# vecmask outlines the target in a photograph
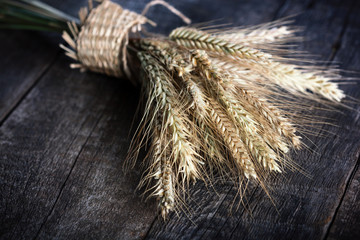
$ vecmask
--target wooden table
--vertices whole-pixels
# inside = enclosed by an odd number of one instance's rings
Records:
[[[326,114],[334,125],[322,125],[316,130],[308,143],[313,152],[303,150],[293,157],[312,177],[289,171],[271,182],[271,194],[275,205],[257,185],[251,186],[246,196],[248,203],[247,207],[229,210],[236,192],[234,187],[229,184],[217,186],[216,193],[199,182],[191,188],[191,215],[170,215],[170,220],[165,223],[156,215],[156,204],[154,200],[144,202],[141,198],[141,192],[134,192],[142,172],[137,168],[125,176],[122,166],[131,138],[129,132],[139,97],[139,91],[124,79],[117,79],[91,73],[84,74],[69,68],[70,61],[57,46],[61,39],[57,34],[1,30],[0,35],[0,207],[1,218],[0,229],[0,239],[349,239],[360,239],[360,176],[359,163],[360,141],[360,106],[353,102],[347,103],[354,110],[331,111]],[[298,49],[317,55],[315,59],[339,66],[346,71],[344,77],[355,76],[349,71],[360,71],[360,1],[340,0],[226,0],[214,0],[210,1],[192,0],[174,1],[170,2],[195,22],[203,22],[215,19],[240,25],[253,25],[296,14],[294,25],[303,26],[307,41],[301,43]],[[167,34],[172,28],[182,25],[181,21],[162,7],[156,7],[149,12],[149,18],[160,24],[155,31]],[[63,1],[47,0],[50,4],[74,15],[87,1]],[[349,96],[359,100],[360,96],[359,82],[341,86]],[[122,0],[121,5],[139,13],[146,4],[142,1],[128,1]]]

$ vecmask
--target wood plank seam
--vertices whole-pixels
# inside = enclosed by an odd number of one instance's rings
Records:
[[[214,221],[213,220],[215,216],[218,212],[220,208],[220,207],[224,202],[227,197],[230,193],[230,192],[234,190],[234,187],[230,187],[230,188],[223,199],[220,203],[215,211],[214,215],[213,216],[210,221]],[[211,226],[208,226],[200,237],[200,239],[202,239],[210,227]]]
[[[21,96],[20,96],[11,104],[9,109],[1,116],[0,117],[0,128],[4,123],[16,109],[21,103],[28,95],[31,91],[40,81],[43,77],[51,68],[55,63],[58,58],[59,58],[61,54],[63,54],[61,50],[57,50],[59,51],[55,54],[55,56],[52,60],[45,68],[35,79],[28,87],[29,88],[25,90]]]
[[[352,0],[351,3],[345,19],[344,24],[337,39],[333,44],[334,47],[330,57],[329,56],[329,61],[327,65],[330,65],[334,60],[341,46],[344,35],[348,27],[349,21],[350,16],[353,10],[356,1]],[[360,157],[359,157],[356,164],[355,165],[351,172],[348,179],[346,181],[346,186],[343,192],[337,207],[336,208],[334,212],[330,222],[327,227],[325,225],[325,234],[324,234],[322,239],[327,239],[329,235],[332,226],[335,220],[337,214],[342,204],[347,191],[355,174],[359,164]]]
[[[355,3],[356,2],[352,1],[348,11],[345,19],[344,24],[336,40],[332,45],[333,46],[332,51],[332,52],[329,58],[329,62],[327,63],[327,67],[328,66],[332,63],[335,58],[338,51],[341,47],[342,43],[342,39],[348,27],[350,15],[351,15]]]
[[[241,217],[242,217],[246,209],[244,209],[241,213],[238,218],[238,220],[230,235],[230,236],[229,240],[230,239],[232,238],[235,231],[238,227],[241,221]],[[256,192],[259,188],[259,184],[257,184],[255,188],[251,194],[249,199],[249,203],[252,200]],[[257,206],[256,204],[252,210],[249,210],[248,210],[251,216],[251,211],[255,210],[253,209]]]
[[[328,239],[329,235],[330,232],[337,215],[340,208],[342,204],[348,190],[349,189],[352,182],[352,180],[353,180],[357,170],[358,170],[360,163],[360,156],[358,152],[358,154],[359,156],[357,161],[348,178],[346,184],[344,191],[341,197],[338,205],[335,210],[330,222],[327,229],[326,230],[323,238],[321,239],[323,240]]]
[[[44,227],[50,216],[53,212],[58,201],[62,193],[71,174],[78,160],[78,159],[87,143],[96,127],[100,121],[105,110],[105,108],[100,112],[99,117],[91,130],[80,150],[77,155],[65,180],[62,185],[52,207],[51,208],[44,221],[41,225],[34,238],[34,240],[38,238],[40,234],[43,227]],[[114,94],[110,97],[110,101],[113,98]]]
[[[306,5],[306,9],[309,10],[313,8],[315,6],[316,0],[313,0],[309,1],[310,2]]]
[[[142,239],[144,240],[147,239],[148,235],[150,234],[151,230],[155,223],[158,218],[159,217],[154,217],[154,218],[149,227],[146,233]]]

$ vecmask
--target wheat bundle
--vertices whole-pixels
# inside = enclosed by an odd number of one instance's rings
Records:
[[[213,182],[216,174],[223,179],[229,179],[238,183],[249,181],[259,182],[266,190],[265,177],[272,172],[281,172],[287,167],[295,166],[288,154],[291,150],[301,148],[301,115],[291,112],[300,101],[338,103],[346,96],[335,82],[339,77],[333,70],[327,70],[311,65],[297,65],[294,57],[287,59],[285,45],[296,38],[296,29],[287,26],[285,22],[276,22],[243,29],[203,30],[191,26],[178,28],[172,31],[168,37],[142,34],[143,25],[147,23],[155,24],[144,16],[124,9],[118,5],[109,1],[104,1],[94,8],[91,0],[88,8],[83,8],[79,13],[80,22],[66,17],[61,18],[52,11],[48,16],[48,21],[69,22],[60,26],[54,30],[65,29],[63,37],[70,47],[62,45],[67,55],[77,61],[70,67],[99,72],[116,77],[127,76],[130,80],[139,66],[143,74],[135,81],[141,84],[145,102],[143,118],[129,150],[128,164],[132,167],[142,145],[149,145],[150,149],[146,159],[146,170],[138,187],[145,187],[150,196],[157,197],[160,214],[165,219],[170,211],[181,209],[189,184],[198,180]],[[174,13],[187,20],[183,15],[163,1],[157,0],[150,3],[144,12],[152,5],[160,3],[166,6]],[[12,5],[7,1],[1,1],[6,7],[21,8],[21,4],[31,4],[26,1],[18,1],[18,5]],[[49,26],[45,24],[35,26],[46,30]]]

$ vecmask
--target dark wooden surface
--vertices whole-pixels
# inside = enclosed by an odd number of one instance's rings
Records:
[[[352,103],[348,104],[354,109],[326,113],[336,126],[323,125],[310,138],[317,146],[308,141],[309,146],[316,152],[301,151],[293,157],[312,177],[308,177],[296,172],[288,172],[283,176],[271,181],[272,194],[275,206],[258,186],[250,186],[247,196],[248,206],[228,211],[236,193],[233,185],[216,186],[217,194],[198,183],[191,188],[191,215],[171,215],[169,221],[165,223],[156,216],[156,205],[154,200],[143,202],[139,192],[134,192],[142,171],[137,168],[125,176],[122,166],[130,142],[129,132],[139,97],[138,90],[123,79],[115,79],[92,73],[82,74],[68,67],[70,61],[58,48],[59,36],[52,34],[2,30],[0,36],[0,239],[360,239],[360,175],[359,164],[360,142],[360,107]],[[203,1],[199,0],[174,1],[174,5],[196,22],[203,22],[215,19],[240,25],[252,25],[295,14],[295,24],[305,27],[304,35],[308,41],[301,43],[298,49],[305,50],[317,55],[316,59],[338,65],[348,71],[360,71],[360,2],[347,0],[230,0]],[[158,28],[151,30],[166,33],[183,23],[160,6],[149,11],[150,18],[159,23]],[[63,1],[47,0],[50,4],[74,15],[86,1]],[[342,85],[346,93],[356,99],[360,99],[360,84]],[[119,1],[124,7],[140,12],[145,4],[143,1],[124,1]]]

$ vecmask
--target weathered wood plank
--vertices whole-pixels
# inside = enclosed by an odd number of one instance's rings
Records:
[[[51,66],[61,51],[57,46],[61,39],[60,34],[52,34],[29,31],[2,30],[0,33],[0,51],[2,55],[0,62],[1,67],[0,76],[0,126],[6,118],[16,107],[41,77]],[[64,1],[44,1],[59,9],[63,9],[70,14],[74,14],[81,5],[75,4],[72,1],[66,0]]]
[[[185,239],[295,239],[302,239],[306,238],[315,239],[324,238],[332,218],[344,192],[344,187],[347,183],[352,170],[356,164],[359,151],[359,142],[353,139],[358,139],[360,132],[359,121],[353,111],[345,111],[345,114],[330,113],[326,116],[334,119],[334,123],[343,127],[322,126],[311,139],[316,143],[316,154],[303,151],[295,157],[296,161],[312,175],[310,179],[298,173],[288,173],[283,177],[273,180],[271,185],[272,189],[271,194],[276,204],[276,208],[263,191],[256,187],[250,187],[248,212],[241,208],[230,215],[228,211],[234,197],[235,189],[228,190],[230,186],[225,186],[223,190],[218,190],[221,194],[217,200],[202,186],[196,186],[194,192],[194,201],[199,205],[191,218],[192,222],[183,215],[178,219],[173,219],[164,224],[159,221],[155,222],[148,235],[148,239],[165,239],[169,237]],[[296,18],[296,24],[306,27],[305,36],[310,41],[300,44],[299,50],[305,50],[318,55],[320,60],[330,60],[334,55],[334,48],[337,44],[347,23],[347,15],[352,7],[351,1],[315,1],[306,3],[302,1],[286,1],[278,17],[304,12]],[[349,95],[359,98],[359,86],[348,86],[344,88]],[[337,60],[346,62],[342,67],[348,70],[346,58],[337,58]],[[330,135],[326,132],[334,133],[326,138],[320,137],[321,134]],[[358,66],[352,70],[360,70]],[[357,48],[351,48],[353,53]],[[353,36],[354,42],[358,37]],[[343,55],[351,54],[346,51]]]
[[[274,188],[279,200],[278,204],[281,210],[278,216],[274,211],[268,213],[268,208],[258,208],[258,204],[254,204],[253,220],[246,216],[246,220],[239,225],[232,235],[232,240],[240,237],[252,239],[263,237],[269,235],[282,239],[301,239],[308,238],[315,239],[324,238],[332,218],[344,192],[344,187],[347,183],[352,170],[356,163],[359,143],[355,140],[359,135],[359,124],[352,111],[346,111],[344,115],[332,113],[326,114],[334,123],[343,127],[336,127],[324,126],[318,135],[328,132],[332,134],[324,138],[318,136],[312,139],[317,145],[316,151],[319,155],[313,154],[309,156],[300,154],[298,161],[313,175],[312,179],[301,178],[297,176],[289,176],[288,181],[284,186],[278,182],[274,183]],[[310,52],[320,54],[323,60],[332,59],[334,48],[342,35],[342,31],[346,26],[348,13],[352,10],[350,1],[347,5],[342,1],[319,2],[313,5],[304,16],[309,25],[306,29],[306,35],[315,41],[315,46]],[[344,88],[349,95],[359,98],[352,85]],[[259,199],[263,199],[265,195],[261,194]],[[347,59],[337,59],[342,62]],[[343,68],[348,69],[346,63]],[[325,34],[320,36],[319,32]],[[263,206],[262,200],[259,204]]]
[[[359,225],[360,227],[360,208],[359,204],[360,200],[360,179],[359,162],[354,170],[354,174],[350,178],[351,182],[346,190],[346,194],[343,199],[340,208],[337,213],[334,222],[331,226],[327,239],[360,239]]]
[[[1,127],[1,178],[3,182],[1,189],[2,198],[1,207],[1,236],[6,239],[20,239],[57,237],[62,238],[68,236],[74,239],[80,237],[111,236],[109,224],[113,225],[117,237],[133,232],[134,236],[138,236],[144,229],[134,228],[129,231],[128,227],[144,222],[155,214],[150,205],[144,205],[139,196],[133,194],[139,175],[126,176],[120,171],[129,141],[128,131],[135,109],[138,96],[131,85],[118,79],[111,79],[95,74],[82,74],[76,71],[64,71],[68,66],[68,58],[61,57]],[[106,222],[106,233],[100,230]],[[122,228],[125,221],[127,228]]]
[[[134,88],[127,83],[95,74],[85,75],[69,69],[69,59],[61,57],[48,71],[42,74],[37,85],[30,89],[29,93],[18,106],[4,122],[0,133],[1,151],[1,217],[0,237],[4,239],[55,238],[139,238],[145,234],[155,215],[154,202],[143,203],[140,199],[140,194],[133,194],[140,176],[140,171],[125,176],[121,168],[130,140],[128,130],[137,105],[138,95]],[[14,76],[22,79],[21,74],[17,75],[19,65],[8,65]],[[37,56],[30,52],[20,52],[16,59],[24,55],[27,60]],[[46,1],[56,7],[67,6],[55,1]],[[57,39],[54,44],[49,42],[49,47],[57,51]],[[33,68],[24,68],[24,75],[28,75]],[[138,2],[134,6],[144,7],[144,2]],[[4,41],[4,49],[13,43]],[[74,5],[70,5],[69,12],[74,12]],[[14,84],[13,88],[19,88],[19,84]],[[86,1],[75,4],[85,5]],[[6,90],[10,88],[9,84],[5,86]],[[10,81],[4,78],[4,82]]]
[[[199,183],[192,187],[190,194],[192,199],[189,203],[191,216],[181,213],[178,219],[174,213],[166,224],[155,216],[156,206],[154,201],[142,202],[139,194],[134,192],[141,173],[138,168],[129,175],[123,175],[122,165],[129,143],[128,132],[138,99],[137,92],[129,83],[95,74],[82,74],[68,68],[69,59],[61,56],[47,71],[31,79],[39,79],[35,86],[17,96],[22,100],[6,119],[0,129],[0,227],[0,239],[82,239],[86,238],[105,239],[136,239],[144,237],[151,239],[219,239],[223,238],[272,239],[301,239],[307,237],[311,239],[324,237],[329,231],[329,238],[335,239],[345,236],[356,236],[359,220],[356,215],[358,199],[357,185],[359,180],[359,171],[355,172],[360,145],[359,138],[360,133],[359,116],[355,111],[345,111],[344,115],[335,112],[328,114],[341,127],[321,126],[316,135],[330,131],[336,135],[324,139],[318,136],[311,137],[317,144],[317,155],[302,151],[295,159],[314,177],[310,179],[299,173],[288,173],[282,178],[272,180],[272,196],[276,204],[276,209],[263,191],[256,186],[249,186],[247,210],[241,207],[230,215],[229,209],[236,194],[235,188],[231,184],[215,185],[218,195]],[[359,51],[353,47],[359,37],[356,26],[358,6],[352,6],[350,1],[333,0],[329,1],[220,1],[187,1],[169,1],[195,21],[200,22],[223,18],[223,22],[233,22],[239,24],[255,24],[296,13],[305,12],[296,18],[298,25],[306,26],[306,35],[311,41],[302,43],[299,49],[320,55],[320,60],[326,60],[335,56],[335,60],[343,62],[342,69],[359,70]],[[157,7],[149,12],[150,18],[160,23],[157,32],[165,33],[182,24],[176,16],[172,16],[163,7]],[[10,64],[0,58],[19,81],[10,86],[14,88],[20,87],[25,76],[30,76],[34,69],[30,67],[18,72],[18,65]],[[78,7],[84,5],[87,1],[67,2],[49,0],[47,2],[74,15]],[[140,12],[144,5],[142,0],[124,2],[118,0],[124,7]],[[344,87],[349,95],[359,98],[359,86]],[[14,55],[28,60],[32,55],[32,51],[21,53],[14,51]],[[347,13],[353,7],[352,21],[346,22]],[[51,40],[48,47],[56,49],[57,43]],[[11,46],[12,42],[4,42],[3,49]],[[333,51],[338,46],[342,46],[339,50]],[[349,221],[357,222],[350,226]],[[10,85],[3,91],[9,91]],[[13,35],[24,35],[17,32]]]
[[[38,233],[38,239],[60,238],[65,239],[91,238],[102,239],[140,238],[146,231],[154,216],[155,211],[153,202],[144,205],[139,195],[133,192],[139,180],[139,172],[125,175],[122,168],[129,143],[129,128],[135,111],[138,95],[134,88],[128,83],[116,79],[110,80],[103,78],[104,83],[115,89],[112,93],[107,87],[104,92],[109,101],[105,102],[105,106],[98,105],[103,108],[87,137],[86,141],[83,145],[61,190],[52,210]],[[91,108],[85,111],[92,112]]]
[[[358,160],[356,165],[353,170],[347,185],[344,185],[345,191],[340,205],[328,231],[327,239],[360,239],[360,233],[359,229],[360,225],[360,193],[359,189],[360,177],[359,164],[360,166],[360,154],[357,155]],[[339,42],[340,50],[336,56],[335,60],[339,62],[349,70],[359,71],[360,61],[360,51],[352,51],[352,49],[359,49],[360,45],[359,41],[360,31],[359,27],[360,21],[359,17],[360,3],[355,1],[343,38]],[[353,119],[360,119],[360,110],[359,105],[354,109],[358,110],[351,115]],[[360,152],[359,148],[360,134],[355,138],[353,147],[356,148],[358,153]],[[359,96],[358,92],[356,96]]]
[[[48,36],[32,32],[23,32],[7,30],[0,32],[0,51],[2,55],[0,62],[1,67],[0,76],[0,125],[4,120],[20,101],[23,97],[49,67],[54,60],[59,51],[51,42]]]

